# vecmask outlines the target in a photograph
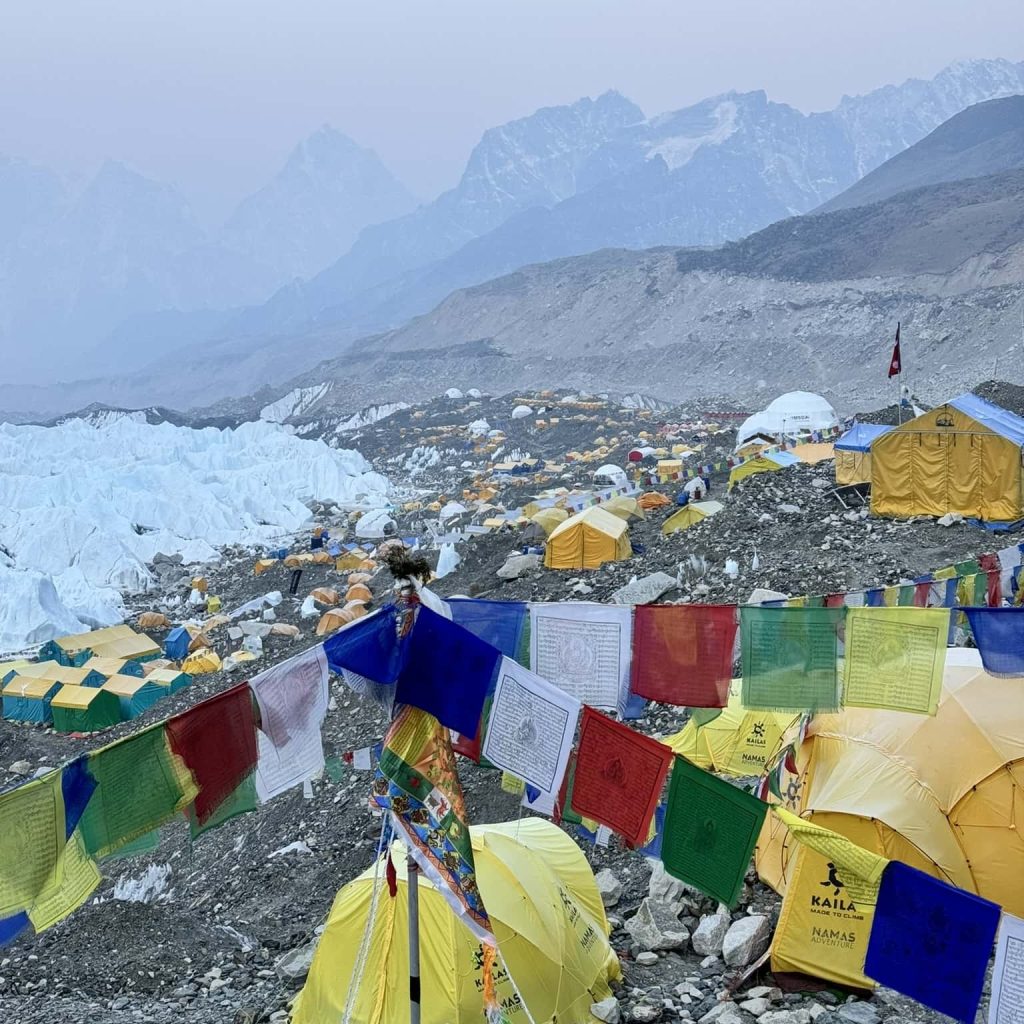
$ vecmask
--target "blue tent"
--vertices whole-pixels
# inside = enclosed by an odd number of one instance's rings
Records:
[[[894,429],[892,425],[856,423],[835,442],[834,449],[840,451],[851,451],[863,453],[869,452],[871,443],[878,437]]]
[[[120,705],[122,719],[128,721],[141,714],[166,695],[168,691],[163,687],[145,678],[122,675],[113,675],[100,688],[116,695]]]
[[[53,680],[16,676],[4,686],[2,697],[3,717],[9,720],[45,724],[52,723],[51,703],[53,698],[62,688],[62,684]]]
[[[165,640],[164,651],[165,657],[174,661],[180,661],[187,657],[192,638],[185,626],[179,626],[171,631]]]

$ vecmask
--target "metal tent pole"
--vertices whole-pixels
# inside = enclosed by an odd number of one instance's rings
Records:
[[[411,853],[407,857],[407,877],[409,956],[410,1018],[411,1024],[420,1024],[421,1014],[420,988],[419,937],[419,910],[418,885],[419,869]]]

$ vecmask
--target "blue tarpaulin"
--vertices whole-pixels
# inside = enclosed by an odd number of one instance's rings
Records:
[[[976,607],[963,609],[969,622],[974,641],[979,650],[985,671],[992,675],[1008,677],[1024,676],[1024,607],[1010,607],[996,608]]]
[[[894,429],[891,425],[856,423],[836,441],[834,446],[835,450],[844,450],[865,453],[869,452],[871,443],[878,437]]]
[[[965,1024],[973,1024],[982,993],[987,968],[1001,914],[1000,906],[954,887],[898,861],[891,861],[883,871],[864,967],[865,975]]]

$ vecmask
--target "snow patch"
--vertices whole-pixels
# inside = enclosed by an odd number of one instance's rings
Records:
[[[371,406],[354,414],[346,420],[342,421],[335,429],[335,433],[339,434],[360,429],[369,426],[387,418],[399,411],[410,408],[409,403],[401,402],[395,402]]]
[[[120,878],[115,884],[111,898],[118,901],[143,903],[168,902],[174,894],[167,889],[172,872],[171,866],[167,864],[158,865],[152,864],[141,876]]]
[[[259,414],[259,419],[266,422],[277,423],[283,423],[287,420],[305,413],[330,392],[333,386],[332,382],[325,382],[314,386],[294,389],[282,398],[264,407]]]
[[[694,136],[682,135],[661,139],[647,150],[648,160],[660,155],[671,171],[675,170],[687,164],[701,147],[723,144],[736,130],[738,107],[734,101],[726,100],[718,104],[711,113],[714,123],[710,130],[704,134]]]

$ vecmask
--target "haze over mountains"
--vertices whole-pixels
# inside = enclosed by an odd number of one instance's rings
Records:
[[[825,215],[969,171],[983,175],[1018,167],[1020,109],[979,106],[965,129],[954,116],[971,104],[1024,91],[1024,63],[973,61],[951,66],[929,82],[912,81],[842,101],[832,112],[806,115],[755,92],[715,97],[685,110],[650,118],[616,92],[544,111],[485,133],[457,187],[420,208],[388,220],[384,210],[412,202],[384,168],[349,141],[316,136],[298,149],[275,182],[244,203],[215,240],[197,235],[171,190],[134,183],[135,207],[158,211],[168,226],[145,247],[141,225],[131,251],[175,272],[141,277],[153,298],[149,309],[138,303],[114,335],[114,345],[155,359],[143,370],[105,382],[83,382],[57,394],[51,389],[0,393],[0,408],[57,411],[98,399],[124,405],[166,404],[181,408],[254,392],[281,394],[280,382],[326,358],[337,357],[356,339],[394,327],[444,301],[435,311],[339,359],[331,371],[350,376],[353,404],[361,393],[362,366],[369,366],[390,396],[431,383],[435,373],[401,371],[411,352],[449,352],[432,365],[439,373],[468,358],[467,372],[483,372],[486,386],[523,384],[530,373],[580,372],[583,355],[594,387],[609,388],[613,348],[642,352],[667,346],[702,364],[734,333],[737,347],[766,354],[764,339],[781,335],[795,307],[818,308],[825,320],[803,324],[828,339],[832,297],[798,297],[810,284],[880,273],[908,279],[956,267],[965,248],[989,255],[1003,243],[981,225],[958,240],[954,208],[976,225],[980,208],[1012,213],[1017,199],[1011,180],[972,192],[935,193],[846,227],[866,250],[858,257]],[[286,285],[266,302],[238,311],[246,293],[306,271],[341,237],[351,241],[356,221],[344,201],[356,186],[334,187],[345,172],[350,182],[367,183],[360,209],[378,220],[320,274]],[[611,247],[717,245],[782,220],[771,232],[704,253],[603,253],[568,261],[559,259]],[[877,240],[891,235],[890,214],[931,248],[934,269]],[[0,202],[30,209],[60,202],[60,189],[40,178],[30,203],[6,200],[8,175],[0,170]],[[631,376],[638,386],[678,385],[679,373],[664,374],[660,359]],[[999,275],[985,255],[973,282],[990,288]],[[919,155],[898,153],[953,117]],[[880,285],[861,288],[861,299],[881,312]],[[331,210],[330,230],[317,234],[320,201]],[[96,284],[128,278],[125,259]],[[717,371],[736,374],[734,347]],[[219,304],[209,295],[220,286],[233,298]],[[765,277],[787,283],[767,296]],[[480,288],[458,289],[528,268]],[[724,284],[733,273],[743,275],[742,287]],[[822,216],[784,219],[821,207]],[[119,307],[99,302],[94,317]],[[80,288],[76,308],[91,308]],[[499,361],[488,371],[476,359]]]

